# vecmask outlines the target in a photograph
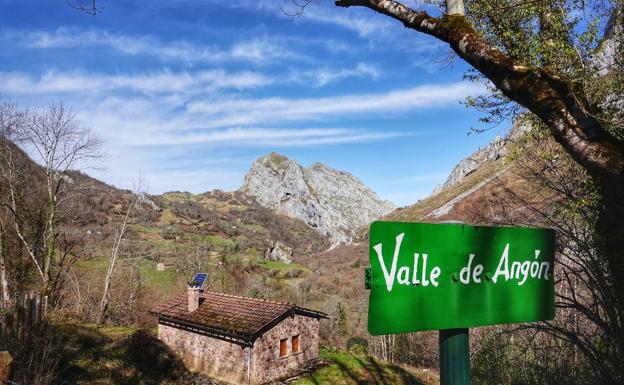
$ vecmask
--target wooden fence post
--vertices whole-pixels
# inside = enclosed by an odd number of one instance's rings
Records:
[[[16,311],[16,321],[14,325],[16,329],[16,335],[20,340],[24,339],[25,335],[25,331],[26,317],[24,305],[25,295],[21,295],[17,298]]]
[[[38,324],[40,320],[40,313],[41,315],[40,309],[41,303],[40,299],[40,295],[37,291],[37,293],[34,293],[32,300],[32,310],[33,314],[32,317],[34,321],[33,321],[35,325],[39,325]]]
[[[24,334],[30,334],[33,325],[32,312],[32,302],[31,300],[32,292],[29,292],[24,294],[24,328],[26,333]]]
[[[4,384],[10,378],[11,370],[11,364],[13,360],[9,352],[7,351],[0,351],[0,384]]]
[[[10,308],[5,308],[0,314],[0,349],[6,348],[6,345],[14,338],[21,340],[31,335],[40,322],[41,318],[41,295],[37,292],[26,292],[28,293],[16,294],[11,304]]]

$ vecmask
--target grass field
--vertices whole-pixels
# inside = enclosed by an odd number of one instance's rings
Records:
[[[167,294],[177,287],[177,283],[181,276],[175,269],[168,269],[161,271],[156,271],[156,262],[145,259],[134,260],[128,261],[121,258],[118,262],[118,266],[129,263],[137,263],[142,281],[144,286],[161,290],[163,293]],[[80,261],[76,266],[85,273],[90,273],[102,280],[102,281],[111,260],[107,257],[100,257],[85,261]]]
[[[92,324],[82,324],[65,321],[56,321],[50,325],[50,330],[63,347],[63,358],[59,365],[59,375],[63,377],[63,384],[87,384],[176,385],[190,384],[198,377],[188,372],[165,345],[155,337],[155,330],[145,330],[126,327],[103,327]],[[391,385],[439,385],[438,374],[407,367],[395,365],[366,356],[335,349],[321,349],[321,358],[328,364],[295,381],[296,385],[314,385],[325,384],[348,385],[384,384]]]
[[[321,349],[320,357],[330,362],[329,366],[314,371],[294,383],[298,385],[315,385],[324,384],[347,385],[385,384],[406,385],[434,385],[439,384],[439,379],[437,374],[413,368],[395,365],[363,355],[358,355],[347,351],[334,349]]]

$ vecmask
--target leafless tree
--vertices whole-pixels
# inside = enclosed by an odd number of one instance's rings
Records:
[[[67,3],[69,6],[75,9],[93,16],[100,14],[104,11],[104,6],[99,7],[96,0],[87,1],[81,0],[74,0]]]
[[[519,152],[503,174],[494,179],[492,188],[481,197],[480,206],[489,206],[491,210],[483,210],[480,216],[474,218],[475,222],[502,225],[549,227],[557,231],[557,245],[555,279],[555,302],[557,311],[555,320],[545,322],[524,324],[479,331],[474,347],[478,349],[491,333],[497,342],[514,337],[524,357],[514,357],[511,361],[538,363],[546,356],[551,364],[560,360],[575,364],[570,369],[587,372],[600,384],[620,384],[624,378],[621,362],[624,358],[624,352],[619,348],[623,345],[624,326],[616,290],[611,282],[612,278],[609,266],[596,250],[595,224],[597,217],[598,195],[586,172],[567,155],[552,139],[543,137],[538,130],[525,135],[521,142],[510,145],[525,150]],[[566,356],[572,351],[575,357],[557,357]]]
[[[141,197],[144,196],[144,182],[140,178],[135,185],[132,193],[124,216],[118,228],[115,233],[107,272],[105,276],[104,283],[97,321],[98,325],[104,322],[109,303],[109,292],[111,287],[113,275],[116,269],[119,255],[119,250],[127,230],[128,225],[134,221],[134,214],[137,206],[140,202]]]
[[[28,171],[24,156],[18,157],[13,148],[8,144],[3,153],[4,172],[3,178],[9,191],[9,199],[4,205],[12,215],[15,231],[32,262],[40,278],[45,310],[50,292],[52,275],[51,266],[57,256],[58,249],[57,241],[61,232],[59,213],[66,202],[73,198],[75,183],[66,173],[74,168],[83,167],[100,158],[101,139],[89,128],[84,126],[77,118],[75,114],[61,103],[52,103],[47,110],[21,111],[12,113],[13,119],[3,118],[3,123],[7,122],[3,131],[11,134],[10,138],[33,156],[39,164],[43,179],[45,199],[44,218],[41,234],[27,234],[22,220],[23,210],[18,201],[18,182]],[[18,111],[10,105],[5,105],[8,111]]]
[[[5,262],[4,245],[3,239],[4,235],[4,226],[2,218],[0,216],[0,288],[2,291],[2,306],[6,307],[10,301],[9,285],[8,284],[6,264]]]

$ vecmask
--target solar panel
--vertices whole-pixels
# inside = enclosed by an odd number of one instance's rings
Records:
[[[193,279],[189,284],[189,287],[202,289],[208,277],[208,273],[197,273]]]

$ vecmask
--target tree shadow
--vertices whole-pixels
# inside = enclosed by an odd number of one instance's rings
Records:
[[[365,360],[359,359],[360,363],[370,372],[375,376],[376,382],[374,383],[384,384],[391,383],[396,384],[396,377],[399,377],[401,381],[400,384],[407,385],[424,385],[424,383],[417,377],[400,366],[392,364],[385,368],[380,365],[378,361],[368,355]],[[394,378],[388,379],[389,375]]]
[[[405,369],[399,366],[390,364],[383,364],[371,357],[352,357],[357,364],[356,367],[348,364],[338,359],[333,362],[343,374],[350,379],[357,385],[383,385],[387,384],[398,385],[425,385],[419,378]],[[315,385],[319,382],[314,380]]]
[[[45,383],[69,385],[80,383],[95,383],[139,385],[155,385],[181,379],[189,373],[182,363],[169,348],[156,338],[154,334],[145,330],[139,330],[125,336],[111,337],[98,328],[79,325],[58,325],[50,324],[44,334],[20,354],[18,364],[47,360],[51,363],[42,362],[35,369],[18,367],[14,379],[18,384],[37,383],[36,373],[41,373],[42,369],[49,368],[54,373],[48,377],[54,380]]]

